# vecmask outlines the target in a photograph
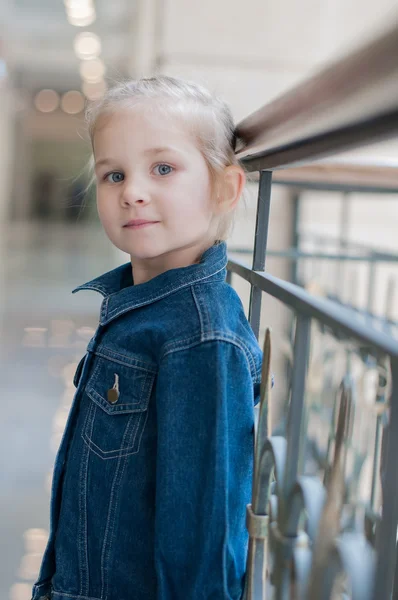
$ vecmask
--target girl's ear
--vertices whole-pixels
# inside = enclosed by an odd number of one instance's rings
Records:
[[[246,180],[245,171],[238,165],[232,165],[225,167],[224,171],[220,178],[218,189],[217,214],[224,214],[229,212],[235,208],[241,196]]]

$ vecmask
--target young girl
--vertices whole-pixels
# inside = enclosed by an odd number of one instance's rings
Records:
[[[227,259],[225,238],[246,179],[234,155],[234,125],[228,107],[199,86],[170,77],[161,76],[119,84],[87,113],[94,155],[98,212],[105,231],[113,245],[130,255],[131,261],[73,290],[95,290],[103,296],[98,327],[77,369],[74,381],[77,390],[54,467],[50,535],[32,600],[238,600],[243,592],[248,534],[245,525],[245,510],[251,498],[253,431],[253,407],[259,398],[261,352],[236,293],[225,281]]]

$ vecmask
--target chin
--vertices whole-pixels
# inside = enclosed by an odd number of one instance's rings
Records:
[[[156,249],[157,248],[153,248],[153,244],[147,246],[146,244],[140,243],[131,243],[129,244],[124,240],[117,239],[113,237],[108,236],[113,245],[120,250],[134,258],[141,259],[155,257],[158,253]]]
[[[152,246],[150,247],[145,247],[145,245],[141,245],[138,247],[131,247],[125,251],[130,254],[131,258],[139,260],[153,259],[158,257],[167,251]]]

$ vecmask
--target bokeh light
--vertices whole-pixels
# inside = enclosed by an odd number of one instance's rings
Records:
[[[95,9],[92,0],[64,0],[67,16],[69,23],[75,26],[84,27],[90,25],[95,21],[96,17]]]
[[[48,531],[44,529],[36,528],[31,528],[26,530],[23,535],[25,543],[25,548],[28,553],[43,553],[45,549],[49,535]]]
[[[83,95],[78,91],[69,91],[63,95],[61,102],[61,106],[64,112],[68,114],[76,114],[82,111],[84,108],[85,103]]]
[[[75,18],[69,17],[68,20],[71,25],[79,27],[83,27],[90,26],[96,19],[95,13],[94,15],[86,18]]]
[[[32,584],[20,583],[16,583],[11,587],[10,594],[10,600],[30,600],[31,596],[32,588]]]
[[[41,112],[47,113],[52,112],[58,108],[60,100],[59,95],[55,90],[48,89],[44,89],[37,93],[34,103],[37,109]]]
[[[74,49],[76,54],[80,59],[85,60],[95,58],[101,53],[101,43],[100,39],[96,34],[89,32],[83,32],[76,35],[74,42]]]
[[[83,62],[80,66],[80,74],[83,80],[90,82],[96,83],[102,80],[106,70],[104,63],[99,59],[91,59]]]

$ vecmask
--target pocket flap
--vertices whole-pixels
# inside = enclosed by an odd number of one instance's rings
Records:
[[[140,412],[147,410],[150,397],[155,378],[155,373],[140,366],[128,366],[112,360],[102,357],[96,356],[93,367],[93,374],[87,383],[86,392],[91,399],[108,414],[122,414]],[[117,385],[118,396],[116,402],[111,402],[108,398],[108,392]]]

